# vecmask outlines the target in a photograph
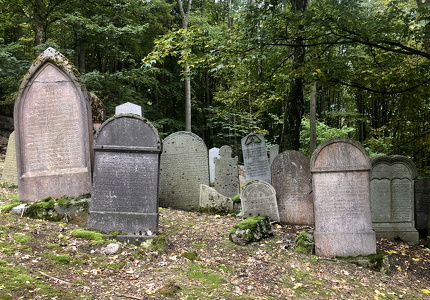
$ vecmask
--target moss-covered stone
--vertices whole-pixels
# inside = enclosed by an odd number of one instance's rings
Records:
[[[258,241],[262,239],[270,236],[273,234],[269,219],[267,216],[254,216],[243,220],[234,226],[229,233],[229,239],[233,242],[240,245],[245,245],[249,243]]]
[[[389,273],[389,268],[390,266],[388,256],[382,251],[377,249],[377,253],[365,256],[347,257],[338,257],[339,260],[345,261],[361,266],[368,268],[372,270],[380,272],[385,275]]]
[[[187,259],[192,261],[196,260],[200,261],[201,260],[198,256],[197,252],[195,251],[188,251],[190,252],[186,252],[181,255],[186,258],[187,258]]]
[[[295,242],[295,250],[298,252],[305,254],[312,254],[314,249],[314,243],[313,236],[308,233],[305,231],[301,231],[299,235],[296,237]]]
[[[231,199],[232,202],[235,203],[240,203],[241,201],[240,194],[238,194],[232,198]]]

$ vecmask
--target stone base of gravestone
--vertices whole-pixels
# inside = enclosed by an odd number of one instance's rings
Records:
[[[318,232],[314,232],[315,246],[315,251],[318,256],[327,257],[332,257],[333,255],[342,257],[375,254],[375,246],[376,242],[375,238],[375,234],[372,230],[372,232],[353,233],[343,232],[332,233]]]
[[[374,224],[373,227],[376,233],[376,238],[384,238],[393,241],[399,239],[412,245],[418,244],[419,239],[419,235],[418,231],[413,228],[408,227],[404,224],[391,223],[386,226],[379,226]]]
[[[223,211],[233,211],[233,203],[231,199],[219,193],[213,188],[203,184],[200,184],[200,199],[199,204],[201,208],[206,209],[211,209]]]

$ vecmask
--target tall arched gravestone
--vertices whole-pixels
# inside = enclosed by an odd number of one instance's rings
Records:
[[[419,238],[418,232],[415,228],[414,213],[414,180],[418,174],[415,166],[411,160],[404,156],[394,156],[376,156],[371,159],[372,166],[371,177],[371,195],[372,217],[373,227],[378,238],[383,238],[392,239],[399,238],[405,241],[417,245]]]
[[[244,162],[245,169],[246,181],[249,182],[255,180],[262,180],[271,183],[271,177],[269,164],[269,160],[267,154],[265,139],[262,135],[251,133],[244,137],[241,141],[242,150]]]
[[[186,210],[199,210],[200,184],[209,185],[208,152],[207,148],[203,140],[196,135],[190,132],[181,131],[172,134],[166,137],[163,141],[163,150],[161,155],[160,184],[160,205],[163,207],[169,207]]]
[[[376,238],[372,226],[370,203],[369,174],[371,167],[369,156],[364,148],[357,142],[346,139],[334,139],[325,142],[318,147],[313,154],[310,162],[314,197],[315,228],[314,235],[316,254],[324,257],[368,255],[376,253]]]
[[[279,214],[276,199],[276,192],[272,185],[264,181],[260,180],[255,180],[246,185],[241,192],[240,198],[242,207],[243,217],[246,218],[253,216],[268,216],[271,221],[275,222],[279,222]]]
[[[217,191],[223,195],[231,198],[239,194],[239,180],[238,161],[238,157],[232,157],[232,147],[225,145],[220,148],[219,153],[220,157],[214,159],[215,167],[215,179],[214,186]]]
[[[1,181],[11,184],[18,185],[16,157],[15,144],[15,131],[13,131],[10,135],[9,137],[4,164],[3,173],[2,171]]]
[[[209,150],[209,172],[210,184],[213,184],[215,181],[215,164],[214,160],[220,157],[220,148],[214,147],[210,149]]]
[[[294,150],[289,150],[278,154],[272,163],[271,167],[272,179],[272,184],[276,191],[277,200],[280,218],[280,222],[284,224],[309,225],[314,225],[314,217],[313,196],[312,192],[310,166],[308,158],[303,154]]]
[[[91,193],[91,163],[92,125],[91,110],[87,92],[76,76],[77,72],[70,64],[67,59],[53,48],[47,48],[35,61],[21,83],[14,109],[14,120],[18,176],[19,196],[21,201],[35,201],[47,196],[59,197],[64,196],[76,196]]]
[[[95,156],[93,192],[89,218],[88,227],[106,232],[118,230],[125,234],[116,237],[118,239],[125,240],[131,242],[138,242],[154,235],[158,229],[158,208],[159,164],[161,149],[161,142],[157,130],[147,121],[138,115],[124,114],[108,119],[100,128],[96,136],[94,147]]]

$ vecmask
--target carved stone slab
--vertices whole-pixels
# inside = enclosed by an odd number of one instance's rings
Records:
[[[209,170],[210,184],[213,184],[215,181],[215,164],[214,160],[215,158],[219,158],[220,156],[219,151],[220,153],[220,148],[214,147],[209,150]]]
[[[246,185],[243,189],[241,193],[241,199],[243,215],[244,218],[247,218],[251,216],[268,216],[272,222],[279,222],[279,215],[278,208],[276,200],[276,192],[274,188],[269,183],[260,180],[256,180]]]
[[[414,206],[414,180],[418,174],[415,166],[411,160],[404,156],[394,155],[396,156],[377,156],[372,158],[371,185],[371,195],[372,217],[373,227],[378,238],[394,239],[399,238],[410,243],[414,244],[418,243],[419,238],[417,230],[415,229]]]
[[[1,181],[11,184],[16,185],[18,185],[17,168],[16,160],[15,141],[15,131],[13,131],[10,135],[9,137],[4,164],[4,166],[2,174]]]
[[[265,139],[262,135],[252,133],[241,139],[242,150],[245,168],[245,173],[247,182],[255,180],[262,180],[271,183],[271,177],[269,164],[269,160],[267,154]]]
[[[220,148],[219,153],[220,157],[214,159],[215,167],[215,179],[214,186],[217,191],[223,195],[231,198],[239,194],[239,180],[238,161],[238,157],[232,157],[232,147],[225,145]]]
[[[280,222],[284,224],[307,225],[314,225],[314,217],[313,196],[312,192],[310,166],[308,158],[303,154],[294,150],[287,150],[276,156],[271,166],[272,178],[272,184],[276,191],[279,212],[280,218]]]
[[[229,211],[233,211],[233,203],[230,198],[223,195],[218,192],[218,191],[211,187],[203,184],[201,184],[200,187],[200,201],[199,203],[200,207],[205,208],[209,208],[224,209]]]
[[[106,232],[120,230],[128,240],[140,240],[155,234],[158,229],[158,199],[159,177],[159,164],[161,149],[161,142],[157,130],[146,120],[136,115],[127,114],[116,116],[103,123],[96,136],[94,148],[95,152],[95,161],[93,191],[88,227]]]
[[[311,168],[314,199],[315,227],[314,237],[316,254],[324,257],[347,256],[367,255],[376,253],[376,238],[372,226],[370,206],[369,173],[371,166],[369,157],[365,149],[357,142],[346,139],[334,139],[322,143],[313,153],[310,164]]]
[[[128,102],[125,103],[117,106],[116,105],[115,111],[115,115],[126,114],[134,114],[143,117],[142,112],[142,107],[138,105]]]
[[[415,227],[419,232],[423,236],[427,236],[428,232],[429,223],[430,203],[430,179],[426,178],[416,179],[414,187],[415,201]]]
[[[92,136],[91,111],[87,92],[76,76],[77,72],[63,55],[52,48],[48,48],[37,58],[22,81],[17,99],[15,103],[14,115],[19,194],[20,201],[35,201],[47,196],[59,197],[64,196],[78,196],[84,194],[91,193],[91,152]]]
[[[200,184],[209,185],[208,152],[207,148],[203,140],[193,133],[182,131],[171,134],[163,140],[163,149],[160,163],[161,167],[160,172],[160,205],[163,207],[169,207],[186,210],[198,210],[199,206]]]

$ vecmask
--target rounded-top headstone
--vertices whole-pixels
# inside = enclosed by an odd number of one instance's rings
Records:
[[[347,256],[367,255],[376,253],[376,240],[375,233],[372,228],[370,202],[369,174],[371,165],[367,151],[357,142],[347,139],[334,139],[322,143],[315,151],[312,156],[311,162],[312,182],[314,197],[315,231],[314,233],[316,254],[324,257]]]

